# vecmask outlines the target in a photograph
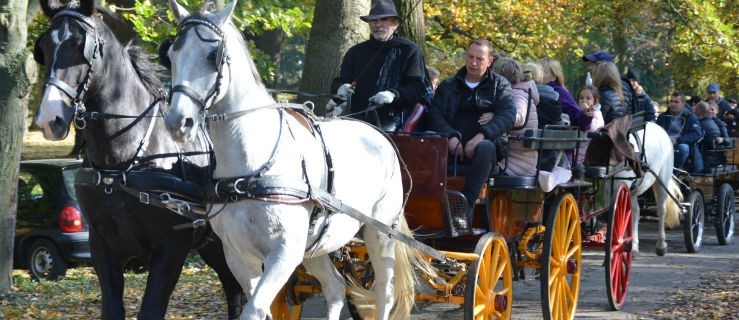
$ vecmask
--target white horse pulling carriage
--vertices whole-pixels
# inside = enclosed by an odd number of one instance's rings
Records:
[[[271,314],[270,305],[301,262],[306,271],[318,279],[327,302],[329,319],[338,319],[345,295],[345,282],[328,255],[343,247],[359,234],[363,240],[375,275],[373,280],[376,318],[407,318],[415,298],[427,301],[442,301],[465,304],[465,318],[511,318],[513,265],[507,241],[521,241],[518,253],[527,253],[527,258],[516,261],[518,266],[542,269],[542,302],[544,318],[574,319],[580,280],[581,222],[597,214],[581,216],[573,193],[592,185],[584,181],[565,183],[550,192],[529,193],[536,189],[536,177],[498,177],[481,192],[492,191],[479,199],[475,216],[467,216],[470,228],[459,232],[451,222],[458,213],[446,184],[446,148],[434,149],[434,138],[396,137],[400,150],[410,138],[417,145],[430,145],[438,157],[428,155],[434,163],[424,168],[436,185],[427,196],[404,198],[403,179],[407,172],[392,141],[377,129],[361,122],[341,119],[319,122],[309,113],[302,115],[271,98],[260,79],[239,30],[229,21],[236,2],[217,12],[190,13],[174,0],[169,3],[181,29],[168,52],[172,67],[171,105],[166,116],[166,125],[175,140],[186,141],[201,129],[209,133],[217,161],[214,177],[217,181],[209,211],[209,219],[223,243],[229,265],[243,287],[248,288],[249,299],[240,319],[263,319]],[[618,186],[611,218],[619,223],[616,232],[609,232],[610,273],[606,277],[611,305],[616,310],[624,301],[631,258],[631,200],[634,196],[626,186]],[[576,130],[539,130],[522,139],[532,148],[573,149],[586,139]],[[415,228],[442,230],[439,238],[430,232],[427,243],[466,243],[454,251],[440,251],[410,236],[408,221]],[[517,201],[507,194],[517,194],[527,199],[520,203],[538,204],[534,214],[517,221],[510,215]],[[661,179],[669,181],[672,161],[655,156],[653,166]],[[414,267],[438,295],[415,294]],[[592,178],[616,181],[613,175],[606,173]],[[411,164],[414,183],[420,171]],[[351,292],[363,292],[357,285]],[[421,183],[420,189],[431,186]]]

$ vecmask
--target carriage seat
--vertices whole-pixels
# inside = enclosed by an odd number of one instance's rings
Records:
[[[518,140],[523,142],[524,147],[535,150],[542,151],[547,151],[552,150],[556,151],[567,150],[574,150],[578,148],[580,144],[587,141],[583,132],[574,127],[568,126],[555,126],[549,125],[542,129],[527,129],[522,136],[511,136],[509,140]],[[495,176],[490,179],[490,185],[497,189],[515,189],[530,190],[539,188],[538,169],[536,175],[530,176],[522,176],[500,175]]]

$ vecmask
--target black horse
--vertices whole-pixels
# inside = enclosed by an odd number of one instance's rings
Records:
[[[226,294],[229,318],[238,318],[245,297],[242,288],[228,268],[220,241],[192,209],[204,201],[204,185],[210,177],[208,151],[204,140],[178,148],[164,128],[161,108],[165,104],[158,73],[163,69],[149,61],[139,47],[129,44],[124,47],[97,15],[105,10],[95,8],[94,0],[83,0],[78,4],[63,6],[54,0],[41,0],[42,10],[51,20],[51,26],[36,42],[34,56],[38,62],[46,66],[44,95],[35,120],[48,140],[61,140],[67,135],[72,121],[83,130],[86,141],[86,156],[83,167],[77,177],[76,190],[81,208],[90,226],[90,241],[93,265],[102,288],[102,319],[124,319],[125,311],[123,303],[124,267],[132,258],[142,262],[149,270],[147,285],[137,319],[163,319],[172,293],[179,278],[186,256],[191,249],[197,249],[204,261],[216,271]]]

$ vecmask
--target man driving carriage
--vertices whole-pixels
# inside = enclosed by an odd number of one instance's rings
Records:
[[[369,23],[372,35],[369,39],[350,48],[344,56],[338,77],[334,79],[331,88],[332,92],[336,92],[337,97],[329,102],[328,110],[347,101],[349,105],[343,113],[376,125],[389,132],[394,132],[402,125],[407,115],[417,103],[422,101],[430,88],[426,74],[425,63],[420,48],[410,40],[400,37],[396,32],[402,21],[391,0],[374,0],[368,15],[359,18]],[[376,111],[362,112],[373,106],[378,106]]]
[[[684,167],[690,155],[693,165],[693,171],[698,172],[703,171],[703,160],[700,152],[697,147],[697,143],[703,138],[703,136],[699,122],[696,116],[685,107],[685,97],[679,92],[674,92],[670,98],[668,111],[660,114],[656,122],[667,132],[671,139],[674,147],[674,167],[677,169]]]
[[[492,72],[491,67],[493,61],[492,46],[488,40],[476,39],[468,46],[465,66],[459,70],[455,76],[445,79],[438,87],[429,111],[428,125],[431,129],[450,138],[448,142],[448,149],[452,156],[449,160],[460,159],[459,163],[467,167],[464,186],[462,192],[468,202],[469,208],[473,207],[481,188],[490,175],[497,173],[497,156],[503,150],[496,150],[495,139],[501,137],[514,126],[516,111],[511,86],[508,80]],[[483,113],[493,113],[492,118],[483,117]]]

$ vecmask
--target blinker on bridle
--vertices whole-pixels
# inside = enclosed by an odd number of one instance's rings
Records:
[[[225,45],[225,36],[222,30],[212,23],[203,19],[193,18],[187,18],[181,23],[178,35],[173,44],[175,49],[181,46],[184,39],[178,37],[190,29],[199,26],[204,26],[216,33],[220,38],[220,40],[205,40],[195,28],[195,32],[200,40],[208,42],[220,41],[216,55],[216,59],[215,63],[218,71],[215,84],[208,92],[205,97],[201,97],[199,93],[183,84],[179,84],[172,87],[169,97],[170,101],[175,92],[180,92],[198,104],[206,113],[220,92],[221,83],[223,76],[223,64],[230,63],[230,59],[226,52]],[[211,104],[207,104],[210,100]]]
[[[87,72],[81,85],[76,89],[58,78],[52,73],[46,81],[45,86],[51,85],[56,87],[73,100],[75,111],[75,124],[78,128],[83,129],[85,125],[84,119],[82,118],[86,110],[83,100],[89,88],[94,73],[95,61],[102,56],[102,48],[105,41],[99,37],[96,26],[95,21],[91,18],[73,10],[62,10],[52,17],[52,24],[57,20],[63,17],[69,17],[87,25],[92,28],[93,37],[87,32],[85,38],[85,46],[83,54],[88,62],[89,67]],[[82,120],[82,124],[78,125],[78,120]]]

